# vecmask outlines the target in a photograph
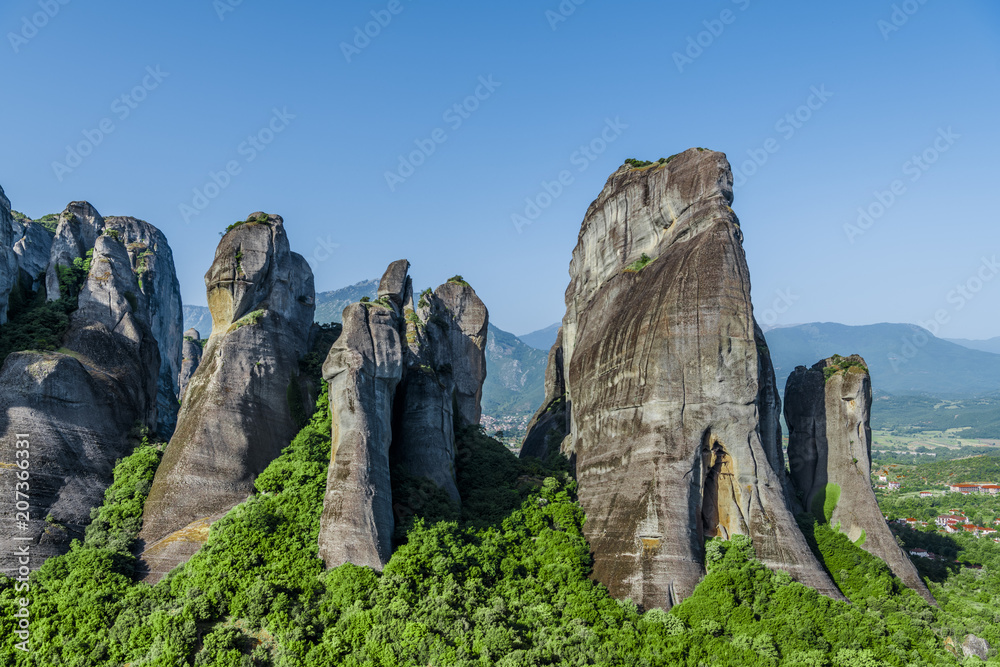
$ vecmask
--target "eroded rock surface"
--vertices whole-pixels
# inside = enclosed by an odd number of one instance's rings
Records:
[[[28,220],[20,228],[13,249],[16,256],[21,286],[36,293],[43,287],[45,280],[45,274],[48,264],[54,233],[40,223]]]
[[[570,409],[570,436],[564,440],[563,452],[575,459],[580,501],[588,517],[584,530],[595,555],[594,576],[617,597],[630,598],[644,607],[668,607],[689,596],[704,574],[704,541],[740,533],[751,537],[758,556],[767,566],[788,571],[795,579],[835,598],[841,596],[798,530],[790,504],[777,430],[778,398],[765,340],[753,319],[749,278],[739,223],[732,209],[732,175],[724,154],[692,148],[664,163],[637,170],[626,166],[614,173],[586,214],[572,258],[560,349],[566,390],[561,398]],[[557,379],[553,377],[545,402],[551,406],[559,399]],[[529,438],[552,426],[539,418]]]
[[[290,250],[281,217],[256,213],[224,235],[205,280],[214,325],[201,362],[188,383],[174,433],[158,469],[145,508],[140,538],[147,549],[204,518],[219,515],[245,499],[252,491],[255,477],[277,456],[299,429],[292,413],[292,392],[298,388],[299,359],[307,350],[315,299],[312,273],[305,259]],[[201,543],[177,539],[190,546],[147,563],[149,580],[156,580],[195,551]]]
[[[895,575],[933,604],[934,600],[910,559],[896,542],[884,519],[871,486],[871,440],[870,417],[872,401],[871,379],[865,361],[859,356],[825,358],[810,368],[799,366],[788,378],[785,395],[785,417],[789,432],[788,458],[793,485],[804,507],[811,509],[819,519],[837,527],[862,548],[886,562]]]
[[[379,304],[353,304],[344,309],[342,334],[331,350],[323,368],[324,379],[329,383],[332,424],[332,451],[320,528],[319,551],[328,568],[348,562],[380,570],[391,555],[391,537],[394,529],[389,468],[389,451],[392,440],[393,400],[403,372],[399,314],[393,307]]]
[[[178,379],[181,365],[183,314],[179,282],[177,278],[171,249],[164,234],[148,222],[131,217],[106,217],[105,229],[118,233],[127,250],[142,293],[148,305],[150,326],[159,348],[161,364],[158,375],[158,416],[157,429],[163,439],[169,439],[173,432],[179,407],[176,398],[179,392]]]

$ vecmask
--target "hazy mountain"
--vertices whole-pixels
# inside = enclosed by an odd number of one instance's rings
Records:
[[[490,324],[487,342],[487,375],[483,390],[482,408],[484,414],[496,416],[505,415],[531,415],[541,404],[544,397],[544,377],[548,354],[525,344],[521,339]]]
[[[988,352],[996,354],[1000,354],[1000,336],[985,340],[955,339],[943,339],[970,349]]]
[[[366,296],[374,300],[377,296],[379,280],[373,279],[359,282],[350,286],[331,291],[316,293],[316,301],[315,322],[322,323],[341,322],[343,309],[348,305],[359,301]]]
[[[202,338],[208,338],[212,330],[212,318],[209,308],[204,306],[183,305],[183,331],[192,328],[197,330]]]
[[[548,353],[555,341],[561,323],[557,322],[547,327],[518,337],[521,341],[534,348]]]
[[[798,365],[811,365],[834,354],[848,355],[854,353],[862,355],[869,365],[875,392],[899,395],[926,393],[937,396],[960,396],[981,395],[1000,391],[1000,355],[967,348],[933,336],[925,329],[910,324],[880,324],[864,326],[850,326],[833,323],[813,323],[770,330],[766,336],[781,392],[790,372]]]

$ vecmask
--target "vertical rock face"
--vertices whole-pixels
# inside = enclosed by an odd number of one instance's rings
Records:
[[[561,353],[571,431],[562,450],[575,459],[581,505],[587,513],[586,534],[595,555],[594,576],[617,597],[629,597],[645,607],[669,607],[689,595],[704,574],[704,543],[707,538],[749,535],[760,560],[827,594],[839,597],[839,592],[808,547],[790,509],[777,429],[778,399],[766,344],[753,318],[749,278],[738,220],[732,210],[732,174],[723,153],[691,149],[664,163],[637,170],[625,166],[612,175],[584,219],[571,263],[561,343],[553,355]],[[554,373],[546,403],[557,402],[558,374]],[[539,417],[528,441],[544,425]]]
[[[545,400],[530,422],[520,452],[521,457],[535,457],[544,459],[553,452],[559,450],[564,439],[569,433],[569,406],[566,400],[566,388],[563,362],[564,358],[562,343],[562,328],[560,328],[555,342],[549,353],[545,377]]]
[[[867,551],[885,561],[896,576],[932,603],[933,599],[909,558],[899,546],[886,524],[871,487],[871,444],[870,413],[872,401],[871,382],[866,363],[859,355],[833,357],[819,362],[810,369],[800,365],[788,378],[785,395],[785,416],[789,431],[788,457],[793,485],[804,506],[812,510],[821,521],[828,521]]]
[[[431,480],[458,503],[460,499],[455,480],[455,424],[479,423],[482,386],[485,379],[485,348],[489,314],[469,284],[450,281],[436,290],[423,293],[415,305],[406,259],[391,263],[380,283],[377,302],[350,305],[343,313],[344,330],[324,364],[324,376],[330,384],[333,448],[320,531],[320,554],[329,568],[348,562],[380,570],[391,556],[393,525],[390,467],[400,466],[406,473]]]
[[[437,315],[445,320],[445,326],[441,327],[446,335],[456,393],[456,405],[459,419],[465,424],[479,425],[481,415],[482,386],[486,375],[486,347],[488,328],[488,312],[484,304],[472,288],[463,281],[449,281],[438,287],[433,295],[440,305]]]
[[[11,211],[10,203],[1,187],[0,189],[0,325],[6,323],[10,292],[16,283],[18,275],[18,263],[13,247],[16,241],[15,234],[15,224]]]
[[[0,458],[14,461],[15,434],[28,434],[31,445],[31,522],[23,535],[38,540],[32,549],[32,567],[38,567],[46,557],[65,552],[71,539],[82,537],[92,507],[98,505],[111,479],[114,461],[130,453],[136,442],[128,433],[137,426],[154,427],[156,419],[156,378],[160,363],[158,349],[149,325],[148,307],[122,242],[107,235],[94,238],[94,250],[89,271],[78,295],[79,308],[71,314],[69,328],[59,353],[21,352],[8,356],[0,373]],[[0,539],[0,566],[6,575],[15,571],[14,544],[8,537]],[[0,477],[1,491],[13,497],[15,478],[13,469],[1,468]],[[13,505],[0,509],[0,520],[14,522]]]
[[[184,339],[182,353],[182,360],[181,369],[178,378],[178,400],[182,400],[186,387],[201,361],[203,349],[201,343],[200,333],[195,329],[192,328],[184,332]]]
[[[158,376],[158,417],[157,430],[165,439],[169,438],[175,426],[178,407],[176,397],[179,391],[178,378],[181,364],[182,342],[182,321],[183,317],[179,283],[175,271],[171,248],[162,232],[147,222],[130,217],[109,217],[104,220],[106,229],[116,231],[125,244],[135,273],[138,277],[139,287],[148,304],[150,326],[159,347],[161,364]]]
[[[27,221],[23,227],[21,236],[14,244],[14,250],[17,260],[21,285],[35,292],[42,288],[45,282],[45,274],[48,264],[54,233],[35,221]]]
[[[481,415],[481,396],[486,374],[485,351],[488,323],[488,311],[473,289],[465,282],[449,281],[430,293],[425,292],[414,306],[411,290],[406,293],[404,310],[406,329],[406,380],[399,393],[399,435],[394,440],[394,460],[400,462],[411,474],[424,477],[434,482],[456,502],[460,501],[454,470],[455,448],[454,425],[478,425]]]
[[[304,257],[290,251],[281,217],[256,213],[223,236],[205,280],[214,325],[201,362],[187,384],[175,431],[158,469],[145,508],[140,538],[144,543],[143,559],[151,579],[156,579],[190,556],[202,542],[180,538],[186,528],[212,519],[245,499],[252,490],[255,477],[276,457],[298,430],[291,408],[292,394],[298,387],[298,360],[307,350],[315,302],[313,275]]]
[[[319,545],[320,556],[330,568],[348,562],[380,570],[391,554],[391,536],[394,529],[389,468],[389,451],[392,439],[392,417],[395,392],[402,377],[403,367],[399,314],[395,307],[378,304],[353,304],[344,309],[342,334],[331,350],[323,368],[324,379],[329,383],[332,424],[332,451],[320,528]]]

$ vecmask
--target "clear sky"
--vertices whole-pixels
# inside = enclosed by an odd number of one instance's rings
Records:
[[[810,2],[611,2],[595,0],[476,2],[413,0],[338,2],[199,0],[149,3],[120,0],[9,0],[0,6],[4,103],[0,109],[0,181],[15,208],[33,217],[62,210],[70,200],[87,199],[106,215],[134,215],[161,227],[171,241],[186,303],[205,304],[203,279],[223,227],[259,209],[283,215],[293,248],[312,260],[319,291],[379,276],[390,261],[407,257],[418,289],[461,273],[479,291],[497,325],[520,335],[561,319],[568,264],[583,215],[611,172],[627,158],[658,159],[696,145],[726,152],[739,175],[735,207],[745,233],[758,319],[769,325],[815,321],[924,323],[939,315],[941,336],[983,338],[1000,335],[1000,268],[987,261],[1000,253],[996,193],[1000,142],[1000,5],[992,0],[938,0]],[[563,170],[571,173],[565,185],[552,186]],[[514,214],[535,218],[516,228]]]

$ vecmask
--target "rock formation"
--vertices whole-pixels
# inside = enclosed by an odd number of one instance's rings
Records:
[[[0,325],[7,322],[8,301],[10,293],[17,281],[18,273],[17,257],[13,249],[16,240],[15,235],[15,223],[11,211],[10,203],[1,187],[0,190]]]
[[[48,264],[54,233],[41,224],[33,221],[26,221],[22,227],[20,236],[14,244],[14,252],[17,257],[20,284],[25,288],[35,292],[41,289],[45,281],[45,274]]]
[[[520,453],[521,457],[536,457],[544,460],[552,453],[561,449],[562,442],[569,433],[569,406],[566,401],[566,389],[563,360],[562,329],[560,328],[555,342],[549,353],[545,376],[545,401],[528,424],[526,436],[523,441]]]
[[[483,383],[486,375],[485,352],[489,313],[473,289],[459,277],[420,295],[416,305],[405,259],[390,264],[380,283],[377,301],[350,305],[343,312],[344,331],[324,363],[324,377],[330,384],[333,444],[319,541],[320,554],[329,568],[348,562],[381,570],[391,554],[394,525],[390,467],[398,466],[408,474],[431,480],[456,502],[461,502],[455,479],[455,424],[478,424]]]
[[[203,350],[201,342],[200,334],[197,330],[192,328],[184,332],[184,339],[182,351],[182,358],[181,369],[178,378],[178,400],[183,400],[183,396],[186,388],[191,378],[201,362]]]
[[[391,537],[394,526],[389,468],[389,451],[392,439],[393,399],[403,371],[402,348],[400,341],[400,318],[397,306],[372,302],[349,305],[344,311],[342,334],[331,350],[323,368],[323,374],[329,385],[332,425],[332,449],[319,537],[320,557],[331,567],[347,562],[380,570],[391,554]]]
[[[104,221],[106,230],[117,232],[126,245],[141,290],[149,306],[149,320],[152,331],[159,347],[161,363],[158,376],[158,415],[157,430],[165,439],[170,437],[175,426],[178,407],[176,397],[179,392],[178,379],[181,363],[183,317],[179,283],[176,275],[171,248],[162,232],[147,222],[130,217],[106,217]]]
[[[38,241],[28,253],[28,232],[22,240],[26,242],[23,255],[22,271],[33,272],[37,267],[39,248],[47,241],[49,246],[44,280],[48,300],[53,301],[61,297],[58,266],[70,266],[77,258],[84,258],[101,234],[108,233],[122,241],[126,246],[131,267],[138,280],[138,292],[145,296],[148,321],[159,349],[161,366],[159,370],[157,407],[158,411],[156,430],[165,439],[172,433],[178,408],[176,398],[178,392],[177,379],[180,368],[182,313],[179,283],[176,276],[172,253],[164,234],[150,223],[130,217],[103,217],[89,202],[72,202],[63,213],[54,238],[49,242],[42,235],[46,231],[28,229]]]
[[[871,381],[866,362],[859,356],[832,357],[819,362],[810,369],[800,365],[788,378],[785,395],[785,417],[789,432],[788,456],[792,482],[801,502],[821,520],[836,526],[867,551],[885,561],[896,576],[933,604],[934,600],[909,558],[896,542],[884,519],[871,486],[871,442],[870,413],[872,401]]]
[[[964,640],[961,646],[964,658],[968,658],[971,656],[975,656],[984,662],[988,659],[991,646],[986,640],[969,633]]]
[[[58,266],[71,266],[76,259],[85,257],[88,250],[95,247],[96,239],[103,233],[105,225],[104,219],[90,203],[77,201],[70,203],[60,216],[59,223],[51,247],[45,279],[46,294],[49,301],[55,301],[61,297]]]
[[[0,374],[0,459],[14,462],[15,434],[28,433],[31,444],[31,522],[22,535],[34,538],[32,569],[49,556],[65,552],[72,538],[81,538],[90,518],[90,509],[99,504],[110,481],[115,460],[129,454],[136,443],[135,428],[156,426],[156,375],[160,364],[158,348],[150,327],[147,301],[141,291],[124,244],[112,235],[94,236],[91,265],[77,296],[78,308],[70,316],[69,328],[58,352],[17,352],[7,357]],[[7,537],[0,539],[0,566],[7,575],[14,569],[14,543]],[[14,469],[0,467],[0,489],[13,498]],[[14,523],[14,508],[12,504],[0,509],[0,520]],[[72,224],[70,211],[61,218],[60,231]]]
[[[692,148],[674,158],[642,168],[623,167],[613,174],[586,214],[572,258],[561,342],[554,352],[556,370],[561,349],[565,393],[560,395],[559,372],[552,372],[545,403],[555,407],[560,398],[568,409],[570,433],[561,450],[575,459],[580,502],[587,514],[585,532],[595,556],[593,575],[617,597],[628,597],[644,607],[669,607],[689,595],[704,574],[704,540],[741,533],[750,536],[761,561],[826,594],[841,597],[798,529],[790,506],[778,429],[779,400],[764,338],[753,319],[749,279],[739,223],[732,209],[732,174],[724,154]],[[552,425],[540,417],[528,438],[547,438]]]
[[[144,546],[142,557],[153,581],[190,556],[201,544],[200,538],[188,539],[189,534],[204,535],[191,527],[209,523],[252,493],[254,479],[277,456],[299,429],[292,412],[293,394],[298,385],[298,360],[306,353],[314,308],[313,275],[304,257],[290,251],[281,216],[256,213],[230,229],[219,243],[213,264],[204,278],[214,326],[201,362],[187,385],[174,434],[158,469],[145,508],[140,538]]]

